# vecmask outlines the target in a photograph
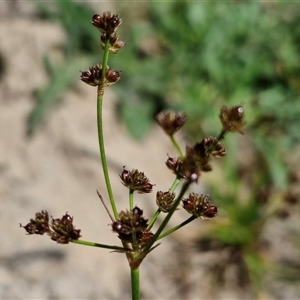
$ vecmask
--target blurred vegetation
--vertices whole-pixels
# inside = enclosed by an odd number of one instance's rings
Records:
[[[65,32],[66,38],[66,42],[61,50],[63,57],[63,63],[57,63],[50,54],[44,57],[44,62],[45,68],[50,77],[49,85],[42,89],[35,91],[36,99],[36,104],[33,110],[28,117],[27,130],[28,135],[32,135],[54,106],[58,102],[65,91],[79,82],[79,70],[87,68],[87,66],[94,64],[97,58],[95,49],[99,46],[99,37],[96,31],[91,30],[91,24],[86,20],[90,20],[93,13],[92,8],[84,4],[72,2],[71,0],[60,1],[56,0],[55,3],[38,2],[37,5],[39,13],[38,17],[43,20],[60,23]]]
[[[199,249],[230,249],[229,263],[236,263],[239,267],[241,278],[257,292],[263,287],[266,272],[276,269],[283,273],[286,268],[267,255],[263,234],[267,224],[275,219],[299,213],[298,201],[299,195],[293,192],[292,186],[300,182],[295,168],[290,166],[288,160],[294,147],[299,143],[300,113],[300,7],[297,3],[245,2],[236,3],[206,2],[181,2],[149,3],[135,13],[121,4],[116,12],[123,18],[121,39],[126,42],[125,48],[111,59],[113,69],[122,70],[122,79],[113,89],[118,94],[120,119],[126,123],[131,134],[137,138],[142,138],[153,123],[154,115],[162,109],[169,108],[185,112],[189,119],[186,129],[188,141],[200,140],[204,135],[216,134],[221,128],[217,118],[221,105],[244,105],[248,127],[245,136],[227,136],[225,142],[229,152],[226,158],[207,179],[210,193],[220,206],[220,218],[209,227],[206,235],[199,240]],[[49,86],[44,90],[30,119],[29,132],[33,129],[46,111],[40,108],[50,106],[62,91],[78,80],[73,69],[79,68],[74,57],[87,59],[93,64],[98,62],[98,36],[87,21],[92,17],[92,11],[86,6],[68,1],[58,1],[55,13],[42,6],[40,11],[44,18],[60,20],[67,37],[65,52],[66,64],[52,74]],[[213,270],[221,276],[227,267],[225,263]],[[215,177],[215,172],[222,174]]]
[[[266,274],[279,268],[283,273],[288,271],[266,253],[268,248],[263,236],[266,224],[272,222],[276,216],[287,216],[290,211],[299,212],[297,195],[291,194],[290,187],[294,170],[288,167],[287,159],[293,147],[299,142],[300,114],[300,70],[299,66],[300,52],[300,8],[297,4],[247,3],[232,4],[216,2],[210,3],[181,2],[150,6],[148,19],[139,26],[134,25],[127,40],[128,46],[125,59],[118,57],[117,65],[125,71],[123,80],[118,86],[122,107],[125,112],[135,105],[139,111],[143,105],[149,111],[155,113],[162,108],[169,107],[186,112],[189,118],[188,139],[198,140],[205,135],[218,132],[220,126],[216,117],[222,105],[244,105],[248,127],[246,137],[228,136],[225,142],[229,149],[225,163],[217,170],[223,173],[221,181],[216,178],[213,171],[209,182],[210,192],[226,215],[220,217],[213,226],[208,226],[208,233],[200,238],[199,244],[217,242],[221,250],[227,249],[229,253],[227,264],[216,265],[214,271],[221,278],[230,262],[238,266],[241,287],[251,286],[255,294],[266,285]],[[129,128],[134,128],[141,120],[127,119],[124,112],[123,119],[129,123]],[[142,132],[133,132],[138,136]],[[294,235],[290,234],[291,241]]]

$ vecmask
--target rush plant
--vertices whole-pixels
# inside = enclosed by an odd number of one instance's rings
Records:
[[[92,18],[92,24],[100,33],[101,48],[104,50],[101,64],[97,64],[82,72],[80,79],[85,83],[97,89],[97,124],[100,155],[110,206],[107,206],[101,194],[97,192],[111,220],[111,228],[116,234],[121,243],[120,247],[81,240],[81,230],[74,227],[73,218],[68,213],[59,218],[49,217],[49,213],[44,210],[37,212],[27,225],[21,226],[30,234],[46,234],[54,241],[60,244],[74,243],[84,245],[114,250],[116,252],[125,254],[131,271],[132,299],[140,299],[140,288],[139,267],[148,254],[157,247],[162,239],[199,217],[205,220],[217,217],[218,209],[212,202],[209,195],[193,193],[187,193],[190,185],[197,184],[201,177],[202,173],[212,171],[211,159],[225,157],[226,151],[221,142],[229,131],[243,134],[244,120],[244,110],[242,106],[222,107],[219,116],[221,123],[221,129],[219,135],[205,137],[191,145],[186,145],[184,151],[180,146],[175,138],[175,134],[183,127],[187,120],[187,116],[181,112],[165,111],[157,114],[156,121],[168,136],[178,156],[169,157],[165,163],[174,175],[174,180],[167,191],[158,190],[154,196],[157,207],[155,214],[148,220],[144,215],[143,210],[134,204],[134,193],[144,194],[153,192],[153,185],[144,173],[136,169],[128,170],[123,168],[119,176],[123,185],[128,188],[128,208],[119,212],[110,181],[110,177],[106,158],[103,131],[102,106],[105,89],[121,80],[121,72],[111,68],[108,64],[109,54],[117,54],[126,44],[118,38],[117,31],[122,22],[121,18],[107,11],[100,15],[94,14]],[[181,204],[189,216],[179,224],[166,232],[165,228],[173,215]],[[158,218],[162,218],[156,231],[151,230]]]

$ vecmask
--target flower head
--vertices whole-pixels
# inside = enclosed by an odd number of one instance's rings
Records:
[[[109,86],[117,82],[121,79],[121,71],[117,71],[113,69],[110,69],[109,66],[107,66],[105,79],[105,83],[104,86]]]
[[[223,127],[223,131],[226,132],[238,132],[242,134],[243,134],[242,128],[244,127],[246,123],[244,120],[244,110],[242,106],[234,106],[230,108],[226,107],[227,106],[222,106],[219,117],[221,121]]]
[[[183,158],[178,158],[176,159],[171,157],[170,156],[166,162],[167,167],[171,170],[172,170],[174,174],[176,174],[177,178],[180,179],[184,178],[185,179],[191,182],[197,182],[200,176],[200,169],[192,155],[187,155],[182,159]]]
[[[104,49],[107,39],[109,39],[109,51],[110,53],[115,54],[121,49],[125,46],[125,42],[120,40],[119,41],[119,36],[114,33],[112,33],[108,38],[107,34],[103,33],[101,35],[101,47]]]
[[[111,12],[104,12],[102,15],[94,14],[92,18],[92,23],[100,32],[105,34],[108,35],[115,33],[115,32],[121,24],[122,23],[122,19],[117,15],[112,15]]]
[[[100,63],[89,68],[89,70],[85,71],[81,71],[82,75],[81,73],[80,79],[84,82],[92,86],[96,86],[100,84],[101,83],[102,73],[102,66]]]
[[[49,224],[49,216],[47,211],[43,210],[41,212],[37,212],[35,216],[35,219],[30,219],[30,223],[24,226],[20,225],[22,227],[26,230],[28,234],[37,234],[44,235],[42,234],[47,233],[50,231]]]
[[[53,219],[51,216],[51,222],[49,222],[49,215],[47,211],[43,210],[40,212],[36,213],[35,219],[30,219],[30,223],[25,226],[19,225],[22,227],[30,234],[39,234],[41,235],[45,233],[49,235],[52,239],[58,243],[65,244],[69,243],[71,240],[75,240],[79,238],[81,230],[75,229],[73,223],[73,219],[70,215],[66,214],[60,219]]]
[[[132,243],[134,242],[133,237],[133,232],[135,235],[136,241],[135,241],[137,245],[141,246],[146,244],[153,237],[153,233],[146,229],[148,225],[148,220],[143,217],[143,211],[136,206],[132,211],[121,211],[119,214],[119,219],[112,223],[112,230],[118,233],[120,239],[125,242]]]
[[[68,244],[71,240],[75,240],[79,239],[81,230],[75,228],[73,224],[73,217],[72,217],[66,213],[61,219],[57,218],[58,219],[52,219],[51,224],[51,228],[52,230],[49,235],[50,235],[51,239],[61,244]]]
[[[92,18],[92,23],[101,33],[101,46],[104,50],[106,42],[109,41],[109,52],[113,54],[117,53],[120,49],[124,47],[125,43],[123,41],[119,41],[119,36],[115,34],[118,28],[121,24],[122,23],[122,19],[117,15],[112,15],[111,12],[104,12],[102,15],[94,14]]]
[[[172,111],[168,111],[164,112],[161,112],[156,115],[156,119],[161,128],[164,130],[167,135],[171,136],[181,129],[181,128],[185,123],[187,119],[186,115],[182,113],[176,113]]]
[[[184,158],[177,158],[177,159],[169,157],[166,163],[167,167],[173,171],[177,176],[179,178],[184,178],[192,182],[197,182],[201,172],[205,172],[213,170],[210,164],[211,157],[221,157],[225,155],[226,151],[221,142],[218,141],[217,138],[211,137],[204,137],[201,141],[197,143],[192,146],[188,145],[186,147],[186,152]]]
[[[226,152],[226,151],[222,143],[217,140],[217,138],[213,137],[206,137],[201,140],[201,142],[195,144],[194,149],[195,147],[195,150],[203,160],[203,161],[207,161],[211,159],[211,157],[215,157],[217,158],[225,156]]]
[[[166,213],[171,209],[174,204],[175,200],[175,193],[166,192],[158,191],[156,195],[156,202],[158,206],[161,211]]]
[[[215,217],[217,214],[217,207],[213,205],[212,204],[210,200],[209,195],[199,195],[195,193],[191,193],[188,198],[186,198],[182,200],[183,206],[184,209],[189,213],[195,216],[196,217],[200,217],[204,219],[209,219]]]
[[[89,68],[89,70],[85,71],[81,71],[81,74],[80,79],[84,82],[92,86],[96,86],[101,85],[102,79],[102,66],[100,63]],[[117,71],[113,69],[112,69],[108,66],[106,66],[105,76],[104,81],[104,86],[106,87],[111,85],[117,82],[121,79],[121,71]]]
[[[133,191],[137,191],[139,193],[148,193],[152,192],[153,184],[150,183],[148,178],[145,176],[143,172],[139,172],[136,168],[131,171],[124,169],[120,176],[121,179],[124,186],[128,187],[129,189]]]

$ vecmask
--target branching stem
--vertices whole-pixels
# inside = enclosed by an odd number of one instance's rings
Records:
[[[87,246],[97,247],[102,248],[114,250],[120,252],[131,252],[132,250],[132,249],[120,247],[119,246],[115,246],[103,244],[92,242],[81,240],[71,240],[72,243],[79,244]]]
[[[162,223],[155,234],[154,235],[151,241],[145,248],[143,252],[144,252],[145,256],[151,248],[154,243],[155,243],[162,232],[168,223],[179,204],[185,193],[188,189],[190,185],[190,182],[186,181],[182,187],[180,193],[179,193],[173,206],[164,219]]]
[[[183,153],[179,145],[175,139],[173,135],[171,136],[170,137],[171,141],[174,147],[178,153],[181,159],[185,158],[184,157]]]
[[[157,240],[161,239],[176,231],[186,225],[192,221],[196,219],[196,217],[194,216],[192,216],[185,221],[169,230],[162,234],[157,238]]]

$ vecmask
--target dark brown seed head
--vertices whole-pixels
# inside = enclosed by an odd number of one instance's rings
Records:
[[[165,132],[167,134],[170,136],[174,135],[175,133],[181,129],[181,128],[185,123],[187,118],[185,114],[181,113],[176,113],[172,111],[168,111],[164,112],[161,112],[156,115],[156,120],[159,125]]]
[[[104,12],[102,15],[94,14],[91,21],[94,26],[102,33],[106,34],[108,37],[114,33],[122,23],[122,19],[117,15],[112,15],[111,12]]]
[[[128,187],[129,189],[133,191],[137,191],[139,193],[148,193],[152,192],[153,184],[150,183],[148,178],[145,176],[143,172],[139,172],[138,170],[134,169],[131,171],[124,169],[120,176],[121,179],[124,186]]]
[[[143,212],[140,208],[136,207],[134,207],[132,211],[121,211],[119,214],[119,219],[113,222],[112,225],[112,230],[117,233],[118,233],[120,239],[126,242],[133,242],[133,240],[132,233],[136,233],[136,237],[139,237],[141,233],[145,231],[148,225],[147,222],[149,221],[143,217]]]
[[[244,110],[242,106],[234,106],[230,108],[223,106],[220,111],[220,113],[219,117],[221,121],[223,127],[223,131],[226,132],[238,132],[242,134],[243,134],[242,128],[244,127],[246,123],[244,120]]]
[[[158,206],[161,211],[166,213],[173,207],[175,200],[175,193],[166,192],[158,191],[156,195],[156,202]]]
[[[111,35],[115,34],[115,33],[122,22],[122,19],[117,15],[112,15],[111,12],[104,12],[102,15],[94,14],[92,18],[92,23],[101,33],[105,35],[105,37],[109,39]]]
[[[35,216],[35,219],[30,219],[30,223],[24,226],[20,225],[22,227],[26,230],[28,234],[37,234],[44,235],[42,234],[47,233],[50,231],[49,222],[49,216],[47,211],[43,210],[41,212],[37,212]]]
[[[187,212],[195,216],[196,217],[200,217],[204,219],[209,219],[215,217],[217,214],[217,207],[213,205],[212,204],[209,198],[209,195],[199,195],[195,193],[191,193],[188,198],[184,198],[182,201],[183,207]]]
[[[58,243],[62,244],[66,244],[70,242],[72,240],[76,240],[80,238],[81,237],[80,232],[81,230],[75,228],[73,224],[73,218],[69,214],[65,214],[62,218],[52,219],[51,223],[51,227],[52,231],[49,234],[52,240],[56,241]]]
[[[96,65],[93,65],[95,66],[89,68],[89,70],[85,71],[81,71],[81,74],[80,79],[84,82],[92,86],[97,86],[101,83],[102,73],[102,65],[100,64]]]
[[[109,68],[110,67],[107,67],[106,74],[105,82],[105,86],[109,86],[114,84],[120,80],[121,78],[121,71],[117,71]]]

